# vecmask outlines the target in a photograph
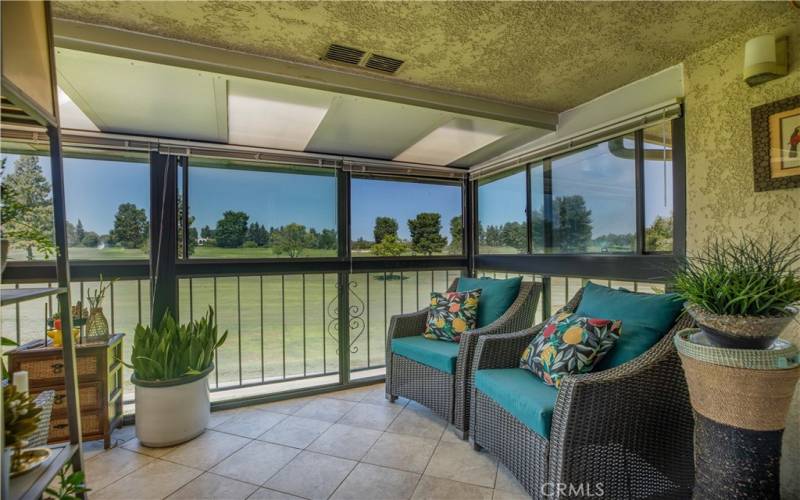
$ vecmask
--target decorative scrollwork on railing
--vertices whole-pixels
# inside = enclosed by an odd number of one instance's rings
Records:
[[[358,348],[355,344],[366,330],[366,323],[362,316],[366,309],[366,304],[354,290],[358,287],[358,283],[354,281],[349,281],[347,292],[349,293],[348,310],[348,325],[350,333],[349,351],[354,354],[358,352]],[[327,312],[330,319],[327,324],[327,333],[329,337],[337,343],[336,353],[339,353],[338,343],[339,339],[339,296],[338,292],[327,305]]]

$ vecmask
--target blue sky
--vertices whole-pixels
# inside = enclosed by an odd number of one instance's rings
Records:
[[[362,237],[367,240],[372,240],[375,217],[386,216],[395,218],[398,223],[398,234],[402,240],[410,237],[407,221],[422,212],[433,212],[440,213],[442,217],[442,229],[440,233],[450,241],[449,226],[452,218],[461,214],[461,186],[404,182],[398,182],[370,179],[361,179],[353,178],[351,184],[351,233],[353,241]]]

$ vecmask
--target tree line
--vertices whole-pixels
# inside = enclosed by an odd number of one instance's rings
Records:
[[[378,256],[398,256],[409,252],[422,255],[431,255],[441,253],[447,248],[450,254],[462,254],[462,243],[463,225],[461,216],[456,216],[450,219],[450,243],[441,233],[442,227],[441,214],[432,212],[424,212],[418,214],[412,219],[407,220],[410,236],[409,241],[401,240],[398,235],[399,226],[396,219],[386,216],[378,216],[375,220],[372,240],[367,240],[362,237],[352,242],[352,250],[368,250]]]

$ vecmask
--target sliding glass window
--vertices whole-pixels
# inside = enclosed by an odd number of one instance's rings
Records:
[[[351,182],[351,252],[354,257],[389,257],[407,255],[429,256],[434,255],[463,255],[462,188],[460,183],[378,177],[372,178],[352,177]]]
[[[336,178],[334,170],[296,167],[292,168],[231,164],[226,162],[190,158],[188,169],[188,246],[190,258],[222,259],[335,257],[337,253]],[[179,176],[179,186],[183,185],[183,177]],[[179,203],[184,196],[180,188]]]
[[[488,254],[514,254],[527,252],[526,193],[526,174],[524,169],[510,171],[479,181],[478,188],[478,231],[479,253]]]
[[[126,153],[125,160],[114,157],[102,158],[64,157],[67,232],[70,260],[132,260],[149,258],[149,164],[145,154]],[[40,230],[49,238],[53,239],[53,216],[50,156],[3,154],[3,183],[14,192],[15,199],[28,209],[13,224]],[[34,241],[24,238],[11,241],[10,260],[43,260],[45,256],[37,252]]]
[[[552,243],[547,244],[547,252],[559,254],[582,253],[631,253],[635,251],[636,219],[635,139],[631,135],[617,138],[552,158],[549,172],[551,188],[552,212],[550,220],[552,224]],[[540,193],[533,192],[533,199],[539,197]],[[548,177],[548,172],[543,172],[544,177]]]
[[[644,216],[645,230],[644,249],[646,253],[669,252],[673,251],[673,173],[672,150],[672,137],[670,124],[666,122],[643,130],[644,156]]]

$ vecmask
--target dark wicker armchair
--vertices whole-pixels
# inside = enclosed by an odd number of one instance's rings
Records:
[[[425,328],[428,308],[413,313],[393,316],[388,329],[386,349],[386,397],[392,402],[399,396],[415,401],[427,407],[455,426],[460,437],[466,440],[469,421],[469,400],[471,396],[471,367],[477,341],[482,336],[512,332],[531,327],[534,322],[535,312],[541,289],[541,283],[521,282],[517,297],[505,313],[490,325],[463,333],[459,345],[455,374],[444,372],[392,352],[392,339],[421,335]],[[455,290],[459,282],[456,278],[448,290]]]
[[[553,412],[549,439],[534,432],[479,390],[473,389],[470,430],[470,438],[476,450],[485,448],[507,466],[530,494],[536,498],[584,497],[601,483],[605,498],[689,498],[693,487],[693,417],[687,387],[673,341],[676,332],[692,325],[692,319],[684,315],[677,320],[668,334],[642,355],[624,364],[599,372],[568,376],[562,381]],[[545,325],[541,324],[525,331],[481,338],[476,348],[472,373],[482,369],[519,367],[521,353]],[[562,310],[575,311],[581,299],[581,290]],[[572,484],[574,489],[583,486],[582,494],[569,489]],[[561,495],[557,491],[558,485],[567,485]]]

